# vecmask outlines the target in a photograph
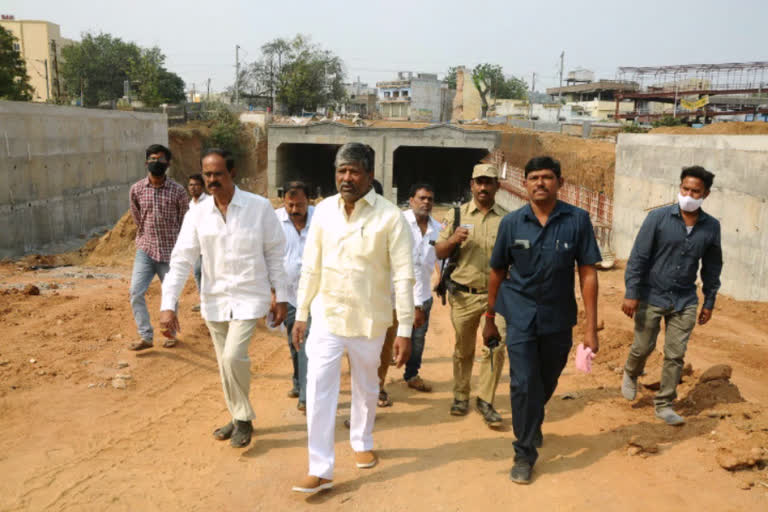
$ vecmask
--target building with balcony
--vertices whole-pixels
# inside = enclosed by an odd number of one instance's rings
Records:
[[[430,122],[446,122],[450,120],[453,95],[447,85],[438,80],[437,75],[426,73],[399,72],[396,80],[380,82],[376,83],[378,92],[377,103],[379,113],[384,119]]]
[[[65,92],[59,76],[59,66],[61,62],[61,49],[66,46],[72,44],[72,40],[61,37],[59,25],[50,22],[37,20],[16,20],[11,16],[5,15],[0,21],[0,26],[11,32],[16,37],[15,47],[25,61],[30,84],[33,89],[33,101],[40,102],[55,100],[64,96]]]

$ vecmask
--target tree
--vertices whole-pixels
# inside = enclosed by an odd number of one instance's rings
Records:
[[[183,80],[177,75],[166,70],[164,66],[165,57],[157,46],[150,49],[142,49],[138,59],[131,61],[130,72],[130,78],[132,82],[137,84],[138,97],[146,106],[155,107],[163,103],[176,103],[184,101],[185,97]]]
[[[449,68],[444,78],[443,82],[447,84],[450,89],[457,89],[457,73],[458,67],[454,66]]]
[[[124,82],[129,79],[131,63],[140,58],[141,50],[137,45],[102,33],[96,35],[83,33],[81,42],[62,48],[61,75],[65,89],[71,97],[80,97],[82,93],[85,106],[96,106],[101,102],[114,100],[123,96]]]
[[[164,69],[165,57],[159,48],[143,49],[132,42],[126,42],[109,34],[99,34],[83,33],[81,42],[62,48],[61,75],[65,90],[72,97],[78,97],[82,94],[85,106],[96,106],[102,102],[115,100],[124,96],[124,82],[129,81],[136,90],[137,97],[148,106],[156,106],[162,103],[184,101],[184,84],[180,77]]]
[[[11,32],[0,26],[0,99],[4,99],[18,101],[31,101],[33,89],[29,83],[29,78],[26,71],[26,66],[24,61],[21,57],[20,52],[14,48],[14,44],[17,40]]]
[[[278,38],[263,45],[261,49],[261,57],[246,68],[241,74],[238,81],[240,96],[271,96],[273,103],[278,102],[289,114],[299,114],[304,110],[313,110],[320,106],[331,106],[343,102],[345,95],[343,84],[344,74],[343,64],[340,58],[312,43],[308,37],[299,34],[291,40]]]
[[[482,116],[485,117],[491,100],[500,99],[525,99],[527,95],[527,85],[525,81],[513,76],[506,78],[501,66],[486,63],[477,65],[472,71],[471,76],[473,83],[481,96],[482,106]],[[456,89],[457,85],[457,72],[459,68],[455,66],[449,68],[443,81],[449,88]],[[470,74],[465,72],[465,79]]]

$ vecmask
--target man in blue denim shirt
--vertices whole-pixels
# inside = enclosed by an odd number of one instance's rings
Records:
[[[537,448],[543,443],[541,431],[545,406],[553,394],[572,345],[572,330],[577,321],[577,306],[574,290],[574,268],[577,267],[585,311],[584,344],[597,354],[599,348],[596,328],[598,279],[594,264],[602,260],[588,212],[558,200],[557,195],[563,181],[559,162],[547,156],[530,159],[525,168],[525,184],[530,200],[529,204],[507,215],[502,219],[490,261],[491,269],[486,320],[482,335],[486,345],[500,337],[496,326],[495,311],[506,319],[506,344],[510,368],[510,393],[514,432],[517,439],[514,444],[515,458],[509,477],[514,483],[525,484],[530,483],[532,470],[538,455]]]
[[[676,396],[676,388],[680,380],[687,343],[697,319],[696,275],[701,261],[701,277],[703,284],[704,303],[698,317],[699,324],[703,325],[710,320],[720,282],[722,260],[720,222],[700,209],[702,202],[709,194],[715,175],[699,166],[683,168],[678,200],[675,204],[657,209],[648,214],[636,238],[625,272],[626,291],[622,309],[625,314],[635,320],[634,339],[624,370],[622,393],[627,400],[634,400],[637,392],[637,378],[642,374],[647,358],[655,347],[662,317],[665,322],[665,346],[660,388],[654,400],[656,416],[670,425],[681,425],[685,422],[671,407]]]

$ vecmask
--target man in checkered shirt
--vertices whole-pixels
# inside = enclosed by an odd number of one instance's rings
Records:
[[[154,144],[147,148],[145,165],[148,172],[147,176],[132,186],[129,194],[131,212],[137,228],[135,257],[130,291],[133,314],[138,328],[140,339],[130,345],[129,349],[138,351],[153,347],[153,330],[145,299],[145,295],[155,275],[162,281],[169,269],[170,257],[182,224],[184,216],[188,209],[188,201],[185,188],[165,175],[172,157],[171,151],[162,145]],[[176,344],[175,333],[167,333],[171,335],[164,341],[163,346],[169,348]]]

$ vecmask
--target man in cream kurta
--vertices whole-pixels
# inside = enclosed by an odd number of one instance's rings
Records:
[[[294,343],[302,343],[310,310],[312,317],[312,328],[306,343],[308,361],[306,406],[308,427],[309,475],[292,488],[300,492],[315,492],[332,487],[334,463],[334,435],[342,356],[346,349],[349,355],[351,370],[351,398],[350,439],[358,469],[376,466],[377,458],[373,451],[373,432],[378,391],[377,367],[386,330],[392,323],[392,302],[390,290],[394,284],[396,313],[399,325],[394,347],[396,361],[400,367],[409,359],[412,326],[414,319],[412,245],[410,229],[398,208],[373,190],[373,152],[367,145],[352,143],[341,147],[336,156],[336,182],[339,193],[317,204],[306,244],[298,293]]]

